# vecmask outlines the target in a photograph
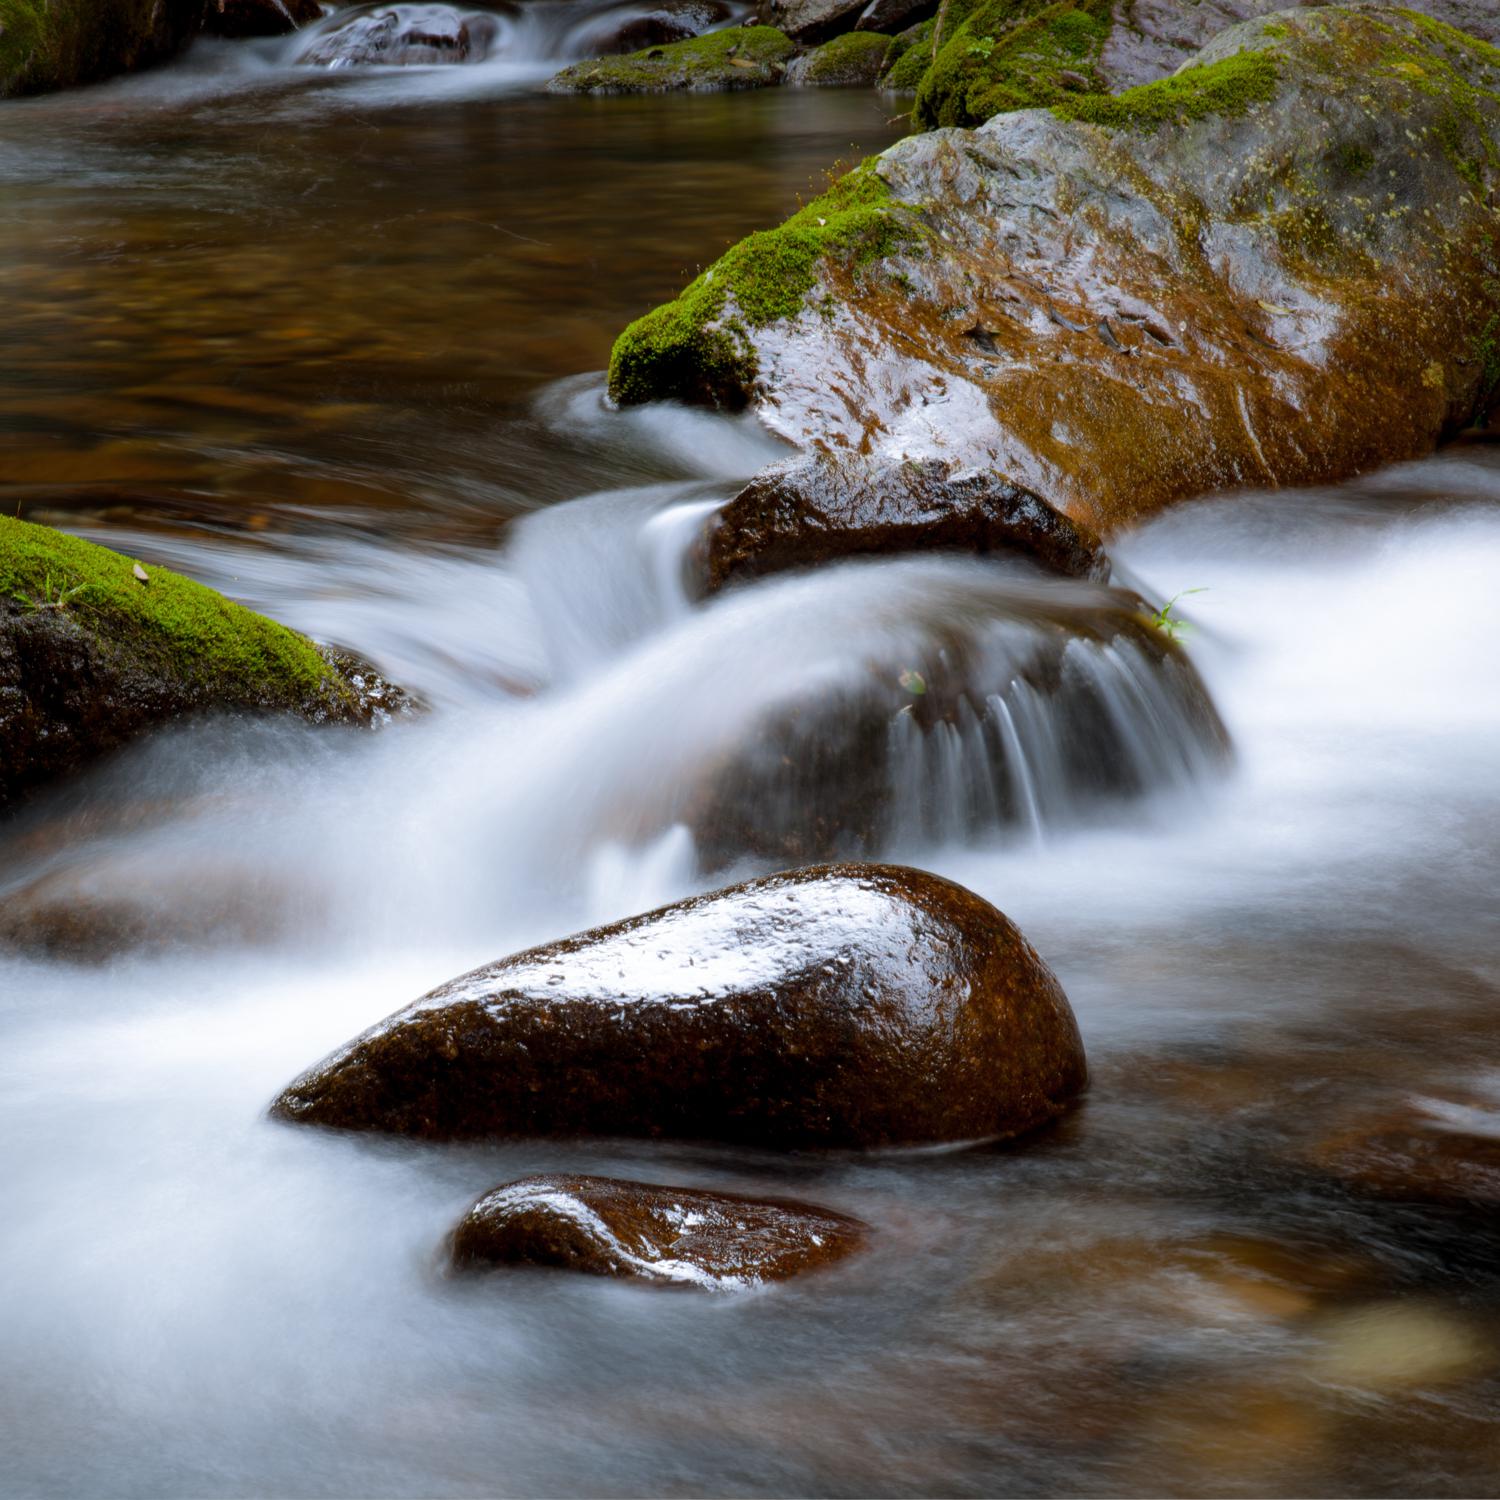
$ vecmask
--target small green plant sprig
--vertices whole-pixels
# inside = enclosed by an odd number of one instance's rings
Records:
[[[12,597],[31,613],[40,612],[45,610],[64,611],[73,603],[90,592],[98,589],[98,584],[83,582],[66,588],[60,578],[55,584],[50,569],[44,576],[40,599],[19,591],[12,591]]]
[[[1192,628],[1191,623],[1173,614],[1174,608],[1181,598],[1209,591],[1205,586],[1179,592],[1170,599],[1150,616],[1150,624],[1176,643],[1182,641]]]

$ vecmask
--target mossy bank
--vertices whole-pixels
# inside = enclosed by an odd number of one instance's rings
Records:
[[[198,30],[203,19],[204,0],[0,0],[0,97],[40,92],[96,81],[162,61],[176,53]]]
[[[796,47],[781,31],[765,26],[731,28],[618,56],[600,58],[571,65],[554,76],[547,85],[548,92],[568,94],[611,94],[733,90],[764,87],[780,83]]]
[[[0,810],[10,806],[32,789],[77,769],[151,728],[186,715],[216,712],[290,713],[313,722],[369,725],[405,708],[405,696],[354,659],[327,649],[191,580],[57,531],[13,518],[0,517]]]

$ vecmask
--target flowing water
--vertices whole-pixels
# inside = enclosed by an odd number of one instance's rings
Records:
[[[311,71],[281,42],[207,47],[147,78],[0,109],[0,503],[187,571],[322,637],[359,647],[431,706],[375,738],[215,723],[159,737],[39,804],[0,835],[0,925],[30,945],[0,957],[0,1488],[20,1495],[1494,1493],[1500,1468],[1500,1239],[1489,1216],[1407,1182],[1378,1197],[1340,1146],[1412,1115],[1472,1156],[1500,1139],[1500,652],[1500,449],[1476,444],[1332,490],[1203,500],[1117,542],[1117,578],[1189,615],[1192,670],[1150,642],[1131,596],[953,558],[866,562],[697,599],[693,548],[706,516],[778,448],[748,422],[670,408],[609,412],[598,373],[614,331],[732,237],[784,214],[829,162],[890,140],[886,101],[861,92],[578,102],[533,92],[589,16],[523,14],[531,39],[462,69]],[[1085,1104],[1046,1134],[1005,1148],[830,1158],[612,1142],[421,1147],[272,1126],[263,1106],[296,1072],[365,1025],[474,963],[787,859],[786,841],[873,807],[860,847],[960,878],[1009,912],[1056,969],[1078,1012],[1095,1080]],[[556,1167],[805,1197],[870,1221],[873,1248],[842,1269],[754,1296],[704,1299],[538,1274],[453,1284],[437,1272],[442,1236],[473,1197],[510,1177]],[[902,707],[914,671],[933,691]]]

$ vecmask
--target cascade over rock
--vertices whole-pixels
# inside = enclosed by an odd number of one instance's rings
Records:
[[[523,952],[454,980],[378,1024],[295,1081],[274,1103],[273,1114],[288,1121],[441,1139],[510,1135],[619,1135],[717,1139],[771,1147],[873,1147],[1015,1135],[1055,1117],[1087,1082],[1082,1046],[1068,1001],[1050,971],[1007,918],[975,894],[938,876],[900,866],[815,866],[737,885]]]
[[[708,1290],[736,1290],[781,1280],[831,1264],[859,1248],[866,1226],[847,1216],[806,1204],[589,1176],[534,1176],[502,1185],[483,1196],[469,1209],[449,1239],[453,1267],[467,1271],[503,1265],[549,1267],[597,1275]]]
[[[801,447],[867,453],[892,463],[935,458],[992,469],[1102,532],[1190,496],[1225,487],[1323,482],[1421,453],[1489,408],[1500,380],[1500,254],[1493,234],[1500,177],[1500,50],[1439,23],[1393,7],[1297,9],[1232,27],[1174,77],[1115,98],[1083,95],[1061,106],[1000,115],[975,130],[938,130],[897,143],[777,229],[737,244],[679,297],[626,329],[611,358],[610,390],[622,403],[666,397],[754,407],[767,426]]]

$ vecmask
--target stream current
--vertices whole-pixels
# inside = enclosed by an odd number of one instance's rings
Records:
[[[1500,590],[1500,448],[1474,444],[1333,489],[1204,499],[1116,541],[1118,575],[1192,621],[1185,645],[1233,742],[1229,757],[1166,674],[1111,644],[1071,647],[1101,776],[1062,773],[1080,755],[1055,704],[984,682],[949,720],[894,728],[873,849],[961,879],[1009,913],[1055,969],[1076,1008],[1095,1079],[1086,1103],[1045,1134],[1004,1148],[828,1158],[609,1141],[418,1147],[272,1126],[264,1105],[299,1070],[374,1020],[478,962],[774,864],[749,848],[706,849],[684,790],[814,706],[942,664],[954,638],[1003,666],[1040,641],[1130,611],[1122,596],[955,558],[863,562],[695,601],[689,559],[704,517],[781,448],[747,421],[670,408],[609,412],[598,373],[615,331],[737,236],[785,215],[827,167],[892,140],[893,102],[862,92],[561,101],[534,92],[574,34],[565,18],[476,67],[310,73],[279,44],[203,45],[158,74],[0,110],[0,504],[185,571],[322,638],[357,646],[432,708],[374,738],[219,723],[163,735],[45,800],[0,833],[0,906],[52,946],[0,954],[0,1488],[19,1495],[962,1494],[1484,1494],[1500,1474],[1500,1237],[1489,1217],[1408,1192],[1376,1198],[1335,1169],[1338,1140],[1414,1109],[1471,1143],[1500,1139]],[[873,1248],[843,1269],[759,1295],[713,1300],[535,1274],[456,1285],[437,1273],[441,1238],[473,1197],[509,1177],[557,1168],[804,1197],[871,1222]],[[838,757],[785,794],[792,822],[837,795]]]

